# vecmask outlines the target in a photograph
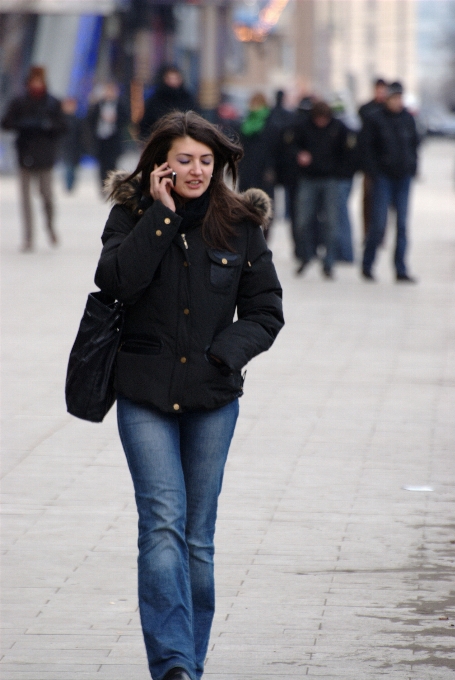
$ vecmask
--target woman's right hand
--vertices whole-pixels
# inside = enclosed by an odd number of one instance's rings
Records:
[[[174,212],[176,211],[175,203],[172,197],[171,192],[173,184],[170,174],[172,173],[172,169],[166,162],[159,166],[155,164],[154,169],[151,173],[150,178],[150,194],[154,200],[159,200],[167,207]]]

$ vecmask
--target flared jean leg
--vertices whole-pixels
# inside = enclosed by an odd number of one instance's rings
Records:
[[[215,608],[214,562],[214,538],[218,499],[221,490],[225,464],[233,435],[238,414],[238,399],[224,407],[205,412],[183,414],[180,419],[182,465],[184,473],[187,496],[187,516],[186,537],[188,548],[193,611],[193,627],[195,648],[196,674],[199,679],[202,675]]]

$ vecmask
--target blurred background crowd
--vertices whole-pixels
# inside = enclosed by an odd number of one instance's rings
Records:
[[[379,144],[395,143],[380,120],[369,126],[371,116],[399,101],[400,131],[395,130],[402,154],[394,162],[403,177],[415,174],[417,146],[425,134],[455,135],[455,3],[451,0],[191,0],[176,2],[169,0],[0,0],[0,118],[0,173],[14,172],[19,163],[25,230],[23,248],[32,247],[30,184],[36,176],[43,201],[51,244],[59,240],[54,228],[50,169],[60,161],[66,190],[74,190],[80,165],[98,163],[100,187],[123,153],[138,153],[154,122],[167,111],[193,109],[241,138],[246,152],[240,168],[240,191],[256,185],[273,197],[277,186],[284,189],[285,213],[291,223],[299,274],[323,245],[323,273],[331,278],[333,261],[354,261],[348,205],[354,173],[363,171],[364,239],[372,220],[372,180],[381,161],[375,154]],[[41,130],[32,143],[29,133],[41,115]],[[373,279],[368,258],[362,262],[364,278]],[[387,212],[387,203],[401,203],[391,196],[380,199]],[[381,228],[377,223],[374,249],[380,244]],[[397,170],[383,167],[381,171],[397,174]]]

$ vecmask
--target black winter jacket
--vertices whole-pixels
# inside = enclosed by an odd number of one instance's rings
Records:
[[[360,135],[360,143],[362,154],[364,171],[371,175],[383,174],[396,179],[415,175],[417,168],[417,150],[419,141],[414,118],[405,108],[399,113],[393,113],[384,106],[381,110],[367,117]]]
[[[2,120],[2,129],[18,131],[16,145],[20,167],[28,169],[50,169],[55,164],[58,148],[58,139],[66,130],[66,124],[60,101],[47,93],[43,97],[35,98],[28,94],[16,98],[12,100]]]
[[[117,363],[116,390],[133,401],[154,406],[163,411],[178,413],[190,410],[217,408],[242,395],[243,379],[240,371],[250,359],[269,348],[283,325],[281,289],[261,228],[250,223],[240,224],[232,241],[234,252],[211,249],[203,240],[200,225],[182,234],[178,232],[182,218],[158,201],[139,197],[137,180],[118,186],[122,173],[112,173],[111,179],[116,204],[111,211],[102,238],[104,245],[94,281],[105,292],[124,302],[126,307],[125,323]],[[270,202],[263,192],[252,190],[243,197],[268,211]],[[212,363],[211,355],[221,360],[221,364]]]
[[[295,144],[298,150],[304,150],[310,152],[312,156],[312,161],[310,165],[299,168],[301,175],[315,179],[330,178],[338,176],[343,160],[348,132],[347,128],[342,121],[333,118],[326,127],[320,128],[309,118],[296,126],[295,135]]]

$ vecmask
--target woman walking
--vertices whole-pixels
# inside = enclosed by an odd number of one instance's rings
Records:
[[[214,611],[213,555],[216,512],[226,459],[238,415],[238,398],[242,395],[243,379],[241,370],[250,359],[270,347],[283,324],[280,285],[260,226],[267,221],[270,204],[266,195],[256,189],[239,196],[223,182],[226,170],[236,179],[236,168],[243,150],[207,121],[192,112],[168,114],[157,123],[132,175],[112,173],[107,187],[114,205],[101,238],[104,244],[95,279],[99,288],[125,303],[126,315],[116,369],[119,432],[133,480],[139,517],[138,566],[140,616],[152,680],[198,680],[202,675]]]

